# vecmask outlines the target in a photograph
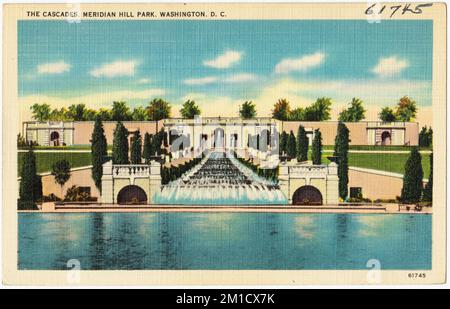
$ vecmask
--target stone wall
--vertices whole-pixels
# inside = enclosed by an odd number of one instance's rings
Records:
[[[91,173],[91,165],[86,167],[74,168],[71,171],[71,176],[69,180],[65,183],[62,189],[62,195],[65,196],[67,189],[75,185],[79,187],[91,187],[91,196],[94,197],[100,198],[100,193],[95,184],[92,178]],[[55,182],[54,176],[49,173],[43,173],[42,176],[43,194],[46,195],[54,194],[59,197],[61,197],[61,186]]]
[[[94,122],[88,121],[84,121],[80,122],[74,122],[74,145],[85,145],[90,144],[91,137],[93,132]],[[163,126],[162,121],[125,121],[123,123],[126,128],[131,131],[139,130],[142,137],[146,134],[144,133],[154,134],[158,132]],[[113,121],[104,121],[103,124],[108,145],[113,143],[113,133],[116,126],[117,122]]]
[[[395,199],[396,197],[401,195],[401,191],[403,184],[403,175],[374,170],[362,169],[350,167],[349,172],[349,182],[348,187],[350,193],[350,187],[361,187],[362,191],[363,197],[374,200],[379,199]]]

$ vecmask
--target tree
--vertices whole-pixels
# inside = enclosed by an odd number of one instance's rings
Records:
[[[402,202],[407,203],[416,203],[420,201],[423,189],[423,171],[421,161],[421,156],[418,150],[418,147],[413,147],[411,150],[410,155],[408,159],[405,164],[405,173],[403,179],[403,186],[401,192],[401,198]]]
[[[144,144],[142,156],[145,160],[146,163],[149,163],[151,158],[154,154],[154,152],[152,146],[153,146],[152,141],[152,137],[149,133],[145,133],[144,138]]]
[[[161,99],[155,99],[150,102],[148,108],[147,106],[148,119],[152,121],[158,121],[162,119],[169,118],[170,118],[171,108],[170,104],[167,102]]]
[[[160,131],[153,136],[152,141],[152,148],[151,148],[153,152],[152,155],[156,154],[159,155],[162,153],[162,145],[167,146],[166,143],[165,139],[166,137],[166,133],[165,133],[162,128]]]
[[[280,140],[280,153],[281,155],[285,155],[287,152],[287,147],[289,135],[284,131],[281,133]]]
[[[121,121],[119,121],[116,126],[113,136],[113,164],[129,164],[128,155],[129,148],[128,143],[128,130],[126,129]]]
[[[428,147],[432,147],[433,143],[433,131],[431,127],[430,127],[428,131],[428,143],[427,141]]]
[[[21,177],[20,184],[19,193],[19,197],[21,201],[31,202],[35,202],[39,196],[36,196],[38,190],[37,185],[37,179],[40,178],[37,174],[36,165],[36,158],[33,149],[30,147],[28,152],[25,153],[22,159],[22,166],[20,176]]]
[[[142,160],[141,159],[142,143],[141,136],[139,131],[135,131],[133,137],[133,141],[131,147],[131,163],[134,164],[140,164]]]
[[[189,100],[187,100],[182,106],[181,110],[180,108],[180,113],[183,119],[194,119],[195,117],[196,116],[201,114],[200,108],[196,105],[195,101]]]
[[[290,106],[289,102],[285,99],[279,99],[275,105],[274,104],[274,108],[272,111],[272,117],[278,120],[284,121],[288,120],[290,113]]]
[[[97,188],[101,191],[101,180],[103,173],[103,164],[107,155],[107,142],[104,131],[103,125],[100,117],[97,117],[96,122],[95,120],[94,128],[91,139],[91,148],[92,172],[92,177]]]
[[[291,159],[295,157],[296,155],[296,141],[295,136],[292,130],[291,130],[288,138],[287,145],[287,154]]]
[[[412,120],[416,117],[417,109],[416,102],[407,96],[403,96],[398,103],[396,109],[395,114],[397,119],[400,121],[408,122]]]
[[[316,129],[314,132],[314,136],[312,144],[312,152],[311,156],[312,162],[314,165],[319,165],[323,162],[321,161],[322,147],[322,140],[321,133],[319,129]]]
[[[135,121],[143,121],[147,120],[147,114],[146,109],[140,106],[135,108],[134,108],[132,113],[131,116],[132,120]]]
[[[289,115],[289,120],[292,121],[304,121],[305,119],[305,109],[298,107],[291,111]]]
[[[379,117],[381,121],[386,122],[393,122],[397,120],[396,116],[393,110],[389,107],[384,107],[379,114]]]
[[[97,111],[93,109],[86,108],[83,113],[83,120],[88,121],[95,121],[97,117]]]
[[[308,147],[309,147],[308,138],[306,134],[306,132],[303,126],[299,126],[298,130],[297,139],[296,152],[297,160],[298,162],[307,161]]]
[[[68,118],[68,110],[64,107],[60,108],[62,109],[58,109],[56,108],[51,111],[49,118],[49,120],[58,121],[64,121],[73,120]]]
[[[42,178],[40,175],[36,174],[36,175],[34,183],[34,187],[33,191],[34,193],[34,197],[35,201],[41,200],[43,196],[42,185]]]
[[[353,98],[351,102],[349,104],[350,106],[346,109],[343,110],[339,115],[339,121],[346,122],[358,122],[364,119],[365,117],[365,113],[366,111],[363,106],[363,101],[357,98]]]
[[[60,185],[61,189],[61,199],[63,199],[64,198],[62,193],[64,184],[70,179],[71,175],[70,169],[71,169],[70,163],[66,160],[60,160],[55,162],[52,166],[51,173],[54,177],[55,178],[55,182]]]
[[[113,105],[111,112],[111,117],[113,121],[127,121],[132,120],[132,116],[129,107],[128,107],[126,102],[122,101],[115,101],[114,100]]]
[[[348,195],[348,162],[349,138],[349,131],[343,122],[339,122],[338,125],[337,134],[335,139],[334,154],[337,158],[338,167],[339,189],[339,195],[342,199],[346,199]]]
[[[427,182],[423,191],[423,193],[422,200],[428,202],[432,202],[433,190],[433,153],[430,153],[429,159],[430,161],[430,173],[428,178],[428,182]]]
[[[331,117],[330,115],[332,102],[330,98],[321,97],[323,98],[319,98],[310,106],[305,108],[304,112],[305,116],[304,116],[306,121],[325,121],[330,119]]]
[[[111,121],[112,119],[112,114],[111,110],[110,110],[106,108],[100,108],[97,114],[98,117],[103,121]]]
[[[418,142],[420,147],[428,147],[432,146],[432,131],[433,133],[431,126],[428,130],[426,126],[423,126],[419,134],[419,140]]]
[[[45,103],[41,104],[35,103],[30,108],[32,112],[32,118],[38,121],[48,121],[50,117],[51,110],[49,105]]]
[[[428,130],[426,126],[424,126],[419,133],[418,142],[419,146],[422,147],[427,147],[427,136]]]
[[[242,105],[239,110],[239,114],[241,118],[246,119],[250,119],[255,118],[257,114],[255,104],[251,101],[245,101]]]
[[[67,116],[70,119],[74,121],[82,121],[86,119],[84,117],[86,108],[85,104],[73,104],[68,107]]]

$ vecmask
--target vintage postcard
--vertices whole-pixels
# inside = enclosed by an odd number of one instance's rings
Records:
[[[72,4],[8,4],[3,7],[3,283],[14,285],[268,285],[336,284],[443,284],[446,277],[446,7],[444,3],[320,3]]]

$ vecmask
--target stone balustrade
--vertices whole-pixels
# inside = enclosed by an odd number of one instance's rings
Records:
[[[150,165],[112,165],[113,175],[113,177],[149,177],[150,175]]]

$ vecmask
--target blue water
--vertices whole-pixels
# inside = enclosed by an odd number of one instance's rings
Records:
[[[69,259],[78,259],[85,270],[120,269],[290,269],[366,269],[367,260],[379,259],[382,269],[431,269],[431,215],[383,214],[303,214],[259,213],[80,213],[53,214],[19,213],[19,269],[67,269],[66,264]]]

